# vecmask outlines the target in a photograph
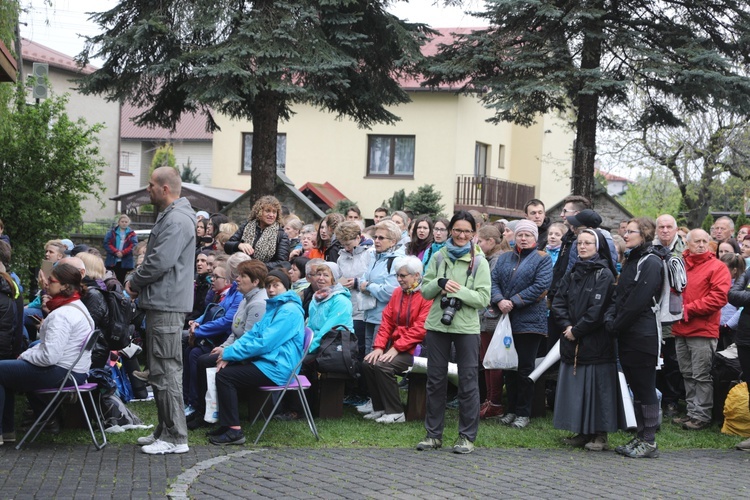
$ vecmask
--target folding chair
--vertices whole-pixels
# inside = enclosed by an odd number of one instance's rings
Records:
[[[101,415],[92,393],[98,389],[97,383],[84,383],[79,385],[72,375],[72,370],[85,352],[91,352],[101,332],[96,328],[85,342],[77,358],[68,371],[60,386],[56,388],[39,389],[33,392],[38,395],[54,394],[44,410],[29,429],[15,448],[20,450],[27,438],[33,434],[32,443],[55,413],[64,400],[64,395],[75,393],[84,415],[95,447],[100,450],[107,444],[107,440]],[[85,403],[82,397],[82,393],[87,393],[95,414],[103,442],[98,442],[87,411]]]
[[[257,389],[268,394],[250,426],[255,424],[269,400],[274,393],[279,394],[274,406],[267,418],[263,427],[255,440],[254,444],[257,444],[275,413],[287,391],[292,390],[298,393],[309,428],[318,441],[319,437],[317,430],[310,408],[305,397],[304,390],[309,389],[311,384],[307,377],[298,373],[305,358],[308,353],[313,337],[313,331],[306,327],[304,333],[304,347],[302,356],[299,363],[295,367],[285,385],[281,386],[262,386]]]

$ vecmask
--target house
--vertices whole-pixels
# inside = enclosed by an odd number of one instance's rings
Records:
[[[633,181],[624,177],[618,176],[601,170],[597,167],[595,172],[603,178],[606,182],[607,193],[611,196],[615,197],[624,194],[628,187]]]
[[[104,207],[93,197],[82,202],[83,220],[88,222],[103,219],[111,220],[115,215],[116,204],[108,198],[118,192],[118,158],[120,130],[120,105],[115,102],[108,102],[103,96],[85,95],[78,92],[72,80],[81,76],[93,73],[97,68],[91,65],[81,68],[72,57],[27,39],[21,39],[24,75],[32,74],[33,63],[48,63],[48,77],[53,93],[60,95],[68,92],[69,98],[67,113],[72,120],[83,118],[90,126],[100,122],[104,127],[98,134],[100,155],[105,161],[107,165],[102,173],[101,180],[105,187],[105,192],[100,194]]]
[[[426,184],[434,184],[448,213],[455,208],[475,208],[497,217],[521,216],[524,203],[534,196],[551,205],[569,194],[574,133],[563,118],[551,114],[540,116],[534,125],[526,127],[505,123],[494,125],[485,121],[493,115],[472,95],[457,94],[457,88],[442,87],[434,91],[421,87],[417,80],[405,80],[400,83],[411,97],[411,102],[390,109],[402,120],[393,125],[374,125],[371,130],[360,129],[354,121],[304,105],[294,106],[294,114],[288,121],[280,122],[277,150],[279,169],[297,185],[331,183],[347,198],[357,203],[366,218],[397,190],[404,189],[407,194]],[[214,117],[221,130],[214,133],[212,186],[250,189],[252,124],[249,120],[235,120],[217,113]],[[451,32],[469,30],[443,29],[423,50],[428,54],[435,52],[438,44],[446,42]]]
[[[136,125],[132,120],[144,110],[125,102],[122,106],[120,125],[121,129],[120,146],[119,190],[118,195],[132,192],[148,184],[151,164],[156,150],[167,142],[172,145],[178,169],[188,165],[196,171],[198,184],[206,186],[212,184],[212,133],[207,130],[207,121],[206,116],[186,113],[182,116],[174,131],[160,127],[149,127]]]

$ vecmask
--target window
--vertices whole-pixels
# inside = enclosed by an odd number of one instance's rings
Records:
[[[243,152],[241,173],[252,173],[252,147],[253,133],[243,133]],[[278,134],[277,137],[276,151],[277,161],[277,170],[285,174],[286,156],[286,134]]]
[[[505,146],[501,144],[501,145],[498,146],[499,157],[498,155],[498,168],[503,169],[505,168]]]
[[[475,148],[474,173],[475,177],[483,177],[487,176],[488,172],[488,166],[489,152],[490,146],[476,141]]]
[[[396,136],[368,135],[368,158],[367,177],[413,177],[414,173],[415,143],[415,136]]]

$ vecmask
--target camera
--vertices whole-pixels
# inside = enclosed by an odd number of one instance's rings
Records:
[[[449,298],[445,296],[441,297],[440,305],[441,309],[443,309],[443,313],[441,319],[441,323],[445,325],[451,325],[456,312],[462,308],[462,301],[455,297]]]

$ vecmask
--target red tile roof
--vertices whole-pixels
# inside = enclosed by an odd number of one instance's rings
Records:
[[[89,64],[82,68],[78,64],[72,57],[40,44],[24,38],[22,38],[22,55],[23,59],[33,62],[47,63],[52,67],[69,71],[78,74],[91,74],[99,68]]]
[[[598,174],[599,173],[608,181],[620,182],[633,183],[633,181],[629,179],[612,174],[605,172],[601,170],[597,169]]]
[[[187,113],[183,114],[174,132],[162,127],[153,127],[139,126],[133,123],[131,119],[143,112],[145,108],[140,108],[128,103],[123,103],[121,111],[121,138],[135,140],[171,140],[194,141],[212,141],[212,132],[206,132],[207,117],[202,114],[193,114]]]

